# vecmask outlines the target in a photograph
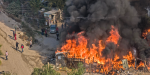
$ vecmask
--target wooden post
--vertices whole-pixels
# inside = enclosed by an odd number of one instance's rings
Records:
[[[94,66],[94,70],[93,70],[92,69],[92,73],[93,75],[93,71],[96,71]],[[93,65],[94,63],[94,56],[93,58]]]
[[[145,57],[144,66],[144,73],[146,70],[146,59]]]
[[[137,61],[135,57],[135,68],[136,70],[136,65]]]

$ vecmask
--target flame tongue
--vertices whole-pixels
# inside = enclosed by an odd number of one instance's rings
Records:
[[[86,38],[81,34],[85,32],[78,33],[78,38],[76,39],[70,40],[72,39],[66,40],[66,44],[61,47],[61,51],[58,51],[57,49],[56,53],[61,52],[68,52],[67,58],[74,58],[85,59],[85,63],[89,64],[90,63],[96,62],[98,64],[103,66],[103,69],[101,69],[102,74],[103,72],[107,72],[111,70],[112,69],[112,65],[114,69],[119,70],[121,67],[122,69],[122,61],[121,61],[119,56],[117,55],[114,56],[114,59],[110,58],[107,58],[103,57],[102,51],[104,50],[106,45],[111,42],[112,42],[116,45],[117,45],[120,38],[120,36],[118,32],[118,28],[117,30],[114,26],[111,26],[112,30],[111,28],[110,35],[105,42],[105,46],[102,42],[104,41],[100,40],[99,41],[99,45],[97,46],[94,44],[92,44],[92,48],[88,48],[87,45],[88,42],[87,38]],[[130,62],[131,61],[134,59],[134,58],[131,52],[129,52],[129,54],[125,56],[123,56],[123,58],[128,60],[129,61],[129,68],[130,67],[135,65],[131,63],[133,62]]]

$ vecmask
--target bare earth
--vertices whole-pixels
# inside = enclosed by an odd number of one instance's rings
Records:
[[[17,51],[16,52],[15,47],[16,41],[12,39],[13,33],[11,30],[14,30],[14,25],[18,25],[20,24],[16,22],[10,18],[5,15],[6,14],[1,13],[0,16],[0,44],[2,45],[1,49],[4,55],[0,56],[0,60],[2,61],[2,65],[0,65],[0,72],[5,71],[9,71],[13,73],[17,73],[17,75],[31,75],[31,72],[32,74],[34,68],[37,67],[42,67],[46,60],[46,56],[45,58],[44,53],[45,55],[49,55],[53,53],[54,52],[48,50],[54,47],[59,44],[59,43],[60,42],[56,41],[56,39],[52,37],[46,38],[42,36],[41,36],[42,38],[40,42],[44,45],[41,46],[37,45],[33,45],[33,48],[29,49],[29,47],[25,45],[26,43],[27,42],[23,41],[19,38],[19,34],[18,33],[22,32],[21,31],[17,31],[17,38],[17,42],[19,42],[19,50]],[[21,51],[22,51],[20,47],[22,43],[23,45],[24,43],[24,51],[22,54]],[[5,52],[8,51],[8,60],[5,60]],[[52,46],[47,46],[50,45]]]

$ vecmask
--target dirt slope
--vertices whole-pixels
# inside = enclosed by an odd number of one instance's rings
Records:
[[[21,51],[20,47],[18,52],[17,50],[16,52],[15,48],[14,50],[16,41],[12,39],[12,31],[10,30],[14,30],[14,25],[18,25],[19,23],[16,22],[2,13],[1,15],[0,13],[0,44],[2,44],[2,48],[1,49],[4,55],[6,51],[8,51],[9,54],[8,59],[9,60],[5,60],[5,55],[1,56],[0,59],[2,61],[2,65],[0,67],[0,72],[3,71],[9,71],[15,73],[17,73],[17,75],[31,75],[31,74],[33,70],[33,68],[38,67],[42,67],[43,65],[41,60],[39,59],[43,58],[39,55],[39,53],[33,50],[29,50],[27,46],[25,46],[25,42],[18,38],[19,35],[17,34],[17,41],[19,42],[19,48],[20,46],[22,44],[24,44],[25,48],[24,47],[24,51],[23,53],[19,52]],[[22,31],[17,31],[17,33],[20,33]]]

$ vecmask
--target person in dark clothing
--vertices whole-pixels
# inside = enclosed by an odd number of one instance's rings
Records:
[[[44,35],[44,29],[42,27],[41,32],[42,30],[42,35]]]
[[[23,44],[21,45],[22,51],[23,52],[24,45]]]
[[[62,30],[63,28],[63,23],[62,25]]]
[[[65,29],[66,27],[66,21],[65,23]]]
[[[56,31],[57,40],[59,40],[59,39],[58,36],[59,38],[59,33],[57,32]]]
[[[56,32],[58,32],[58,26],[56,29]]]
[[[13,39],[15,36],[15,31],[13,29]]]
[[[47,38],[47,30],[45,30],[45,35]]]
[[[16,42],[16,50],[18,50],[18,44],[20,43]]]

